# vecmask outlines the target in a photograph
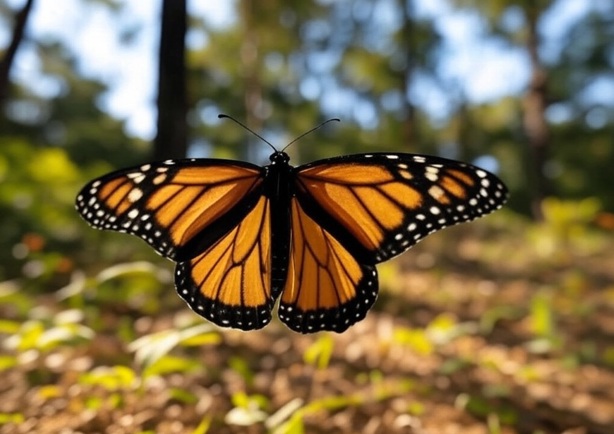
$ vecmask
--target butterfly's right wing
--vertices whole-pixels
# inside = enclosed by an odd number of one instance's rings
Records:
[[[433,156],[410,154],[373,153],[344,156],[314,162],[297,168],[296,173],[297,184],[296,193],[299,201],[312,218],[332,233],[361,263],[368,264],[380,263],[402,253],[431,233],[449,226],[469,221],[494,211],[502,206],[507,198],[507,188],[495,175],[466,163]]]
[[[498,178],[484,170],[464,163],[436,157],[406,154],[364,154],[327,159],[301,166],[294,170],[294,195],[291,202],[292,214],[292,239],[290,249],[288,278],[282,294],[279,313],[281,319],[292,329],[304,333],[326,330],[341,332],[364,317],[375,300],[378,291],[375,265],[403,252],[429,234],[444,227],[471,220],[499,208],[505,202],[507,190]]]
[[[142,238],[164,256],[177,262],[189,259],[206,249],[239,223],[256,204],[262,192],[264,173],[261,167],[239,161],[206,159],[188,159],[184,160],[170,160],[117,171],[92,181],[81,190],[76,201],[77,209],[84,219],[95,228],[126,232]]]
[[[265,195],[264,186],[265,170],[249,163],[225,160],[179,160],[141,166],[115,172],[93,181],[82,190],[77,199],[77,207],[82,216],[94,227],[130,233],[143,238],[161,254],[177,262],[175,281],[178,293],[195,312],[218,325],[246,330],[261,328],[269,322],[275,298],[271,274],[271,222],[270,199]]]
[[[189,261],[178,263],[176,270],[176,284],[178,293],[196,313],[220,326],[249,330],[262,328],[270,322],[272,308],[280,289],[272,288],[271,249],[271,208],[270,199],[263,195],[259,199],[255,207],[233,228],[212,246]]]

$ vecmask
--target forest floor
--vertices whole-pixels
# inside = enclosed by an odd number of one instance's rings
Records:
[[[382,294],[367,318],[343,334],[298,335],[276,321],[261,331],[248,333],[211,327],[179,304],[175,310],[148,315],[146,309],[106,309],[91,316],[90,308],[53,294],[38,294],[35,308],[20,316],[4,302],[0,304],[2,345],[0,361],[0,433],[310,433],[453,433],[614,434],[614,253],[612,238],[586,236],[557,243],[544,231],[513,236],[497,232],[467,233],[454,228],[448,237],[435,236],[379,270]],[[530,237],[535,248],[522,247]],[[135,334],[126,338],[126,329]]]

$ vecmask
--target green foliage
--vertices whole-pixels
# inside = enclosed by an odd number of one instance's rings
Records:
[[[147,365],[143,372],[143,380],[156,376],[162,376],[174,373],[187,374],[202,369],[202,365],[197,361],[192,358],[181,357],[166,355]]]
[[[192,431],[192,434],[206,434],[209,430],[211,426],[212,422],[212,418],[207,416],[208,417],[204,417],[200,423],[194,431]]]
[[[231,357],[229,361],[229,368],[239,375],[245,383],[246,387],[251,388],[253,385],[254,377],[254,373],[248,364],[246,360],[240,357]]]
[[[520,416],[516,410],[498,401],[496,398],[497,397],[461,394],[457,399],[457,405],[465,409],[469,412],[477,416],[486,418],[488,422],[489,432],[494,433],[501,432],[499,424],[512,425],[517,421]]]
[[[280,408],[265,421],[265,425],[273,434],[301,434],[305,432],[303,421],[303,414],[300,410],[304,403],[302,399],[296,398],[287,403]]]
[[[232,395],[232,401],[234,408],[227,413],[225,419],[226,423],[233,425],[246,426],[250,426],[263,421],[267,418],[267,414],[264,410],[268,405],[268,400],[265,396],[259,395],[251,395],[249,396],[243,392],[238,392]]]
[[[58,259],[63,258],[52,251],[68,247],[78,234],[78,225],[72,207],[76,187],[80,181],[77,168],[69,159],[63,150],[55,148],[35,148],[22,139],[0,138],[0,209],[3,215],[3,223],[0,227],[0,239],[4,240],[8,249],[2,249],[0,256],[0,278],[15,277],[15,270],[25,265],[25,271],[43,280],[48,279],[58,266]],[[47,246],[52,252],[42,251]]]
[[[15,312],[16,316],[20,318],[26,315],[35,303],[28,295],[23,292],[21,287],[15,281],[8,281],[4,282],[0,282],[0,309],[7,310],[9,309]]]
[[[303,357],[305,362],[306,363],[315,367],[320,370],[326,369],[329,365],[334,348],[334,341],[329,334],[322,334],[306,349]]]
[[[158,297],[161,288],[172,284],[172,279],[169,271],[150,262],[139,261],[128,263],[117,264],[102,271],[93,279],[90,286],[85,286],[84,291],[90,292],[95,289],[97,302],[111,306],[121,304],[132,309],[141,310],[147,313],[154,313],[160,310],[165,300]]]
[[[537,293],[532,299],[530,303],[530,329],[537,337],[552,337],[555,331],[555,327],[552,309],[552,299],[544,293]]]
[[[395,329],[392,341],[408,348],[420,355],[427,356],[433,354],[437,347],[446,344],[463,335],[475,333],[477,329],[476,325],[472,323],[459,324],[453,316],[447,313],[442,313],[436,317],[424,328],[414,328],[400,327]]]
[[[89,372],[82,374],[79,380],[80,384],[91,386],[100,387],[108,391],[117,391],[123,389],[133,389],[137,387],[138,383],[138,376],[131,368],[124,366],[114,366],[110,367],[100,366]]]
[[[0,411],[0,426],[7,424],[18,424],[24,422],[25,418],[23,414],[21,413],[1,413]]]
[[[407,346],[417,353],[423,355],[427,355],[433,353],[433,343],[428,338],[425,330],[421,329],[400,328],[400,329],[395,330],[393,340],[398,343]]]
[[[179,359],[168,359],[167,357],[171,350],[179,346],[207,345],[215,345],[219,343],[221,338],[212,324],[200,322],[196,324],[187,326],[179,329],[171,329],[153,333],[143,336],[130,343],[129,350],[135,352],[135,361],[141,366],[145,367],[145,374],[152,374],[160,370],[168,369],[169,366],[180,366],[188,370],[190,370],[197,365],[192,365],[185,361],[179,361]],[[154,365],[159,362],[160,364]]]
[[[94,337],[94,331],[80,323],[83,319],[83,312],[78,310],[68,310],[60,312],[52,316],[47,312],[40,310],[35,318],[21,323],[10,321],[4,321],[3,332],[12,334],[5,342],[7,348],[19,353],[34,350],[41,352],[49,352],[67,345],[78,345],[88,341]]]

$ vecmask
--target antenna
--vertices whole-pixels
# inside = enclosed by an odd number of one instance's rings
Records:
[[[276,152],[278,152],[276,148],[267,140],[260,135],[255,132],[244,124],[233,117],[229,115],[223,114],[218,114],[218,118],[223,119],[221,118],[226,118],[231,120],[233,121],[255,136],[257,137],[267,144]]]
[[[229,115],[223,114],[218,114],[218,118],[222,119],[225,118],[229,119],[233,121],[255,136],[257,137],[267,144],[276,152],[282,152],[291,145],[299,140],[305,136],[320,128],[326,124],[330,122],[335,121],[340,122],[340,118],[332,118],[325,121],[321,123],[315,127],[300,135],[293,140],[284,147],[281,151],[277,151],[277,149],[267,140],[257,133],[252,130],[244,124],[233,117]]]
[[[315,127],[300,135],[293,140],[284,147],[281,151],[282,152],[291,145],[296,142],[303,137],[322,127],[323,126],[328,123],[334,121],[340,122],[340,118],[331,118],[321,123]]]

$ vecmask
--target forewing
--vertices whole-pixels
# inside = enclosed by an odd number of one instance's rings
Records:
[[[176,278],[177,291],[193,310],[205,318],[220,326],[238,328],[244,330],[258,329],[270,322],[272,308],[277,294],[272,294],[271,283],[271,254],[270,201],[262,195],[255,206],[240,223],[208,249],[191,260],[177,263]]]
[[[355,323],[363,319],[377,297],[377,274],[374,266],[360,264],[344,246],[310,217],[294,197],[291,201],[291,223],[292,231],[289,266],[286,283],[282,293],[279,309],[279,318],[292,330],[303,333],[309,333],[325,330],[342,332]]]
[[[484,170],[468,164],[442,158],[409,154],[364,154],[329,159],[298,167],[295,174],[297,197],[310,216],[334,235],[360,262],[371,264],[381,262],[402,253],[427,235],[444,227],[472,220],[500,208],[506,200],[507,190],[501,181],[494,175]]]
[[[144,165],[111,173],[91,182],[82,189],[77,198],[76,207],[84,219],[96,228],[125,232],[141,237],[162,255],[176,261],[189,259],[209,246],[240,221],[256,203],[263,177],[261,168],[251,164],[226,160],[191,159],[187,160],[170,160],[160,163]]]

